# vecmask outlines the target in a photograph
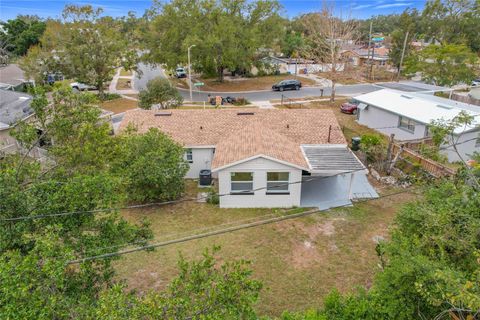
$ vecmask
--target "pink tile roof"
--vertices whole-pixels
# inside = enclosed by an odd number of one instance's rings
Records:
[[[130,123],[137,127],[139,133],[144,133],[150,128],[158,128],[179,143],[185,146],[215,146],[216,150],[212,165],[214,169],[245,159],[259,155],[264,155],[305,168],[308,166],[300,148],[302,144],[347,144],[332,110],[307,109],[283,110],[273,109],[211,109],[209,110],[171,110],[161,111],[133,110],[127,112],[120,126],[120,130],[124,130]],[[171,116],[155,116],[156,113],[171,113]],[[238,113],[254,113],[249,115],[242,115]],[[329,126],[332,126],[329,139]]]

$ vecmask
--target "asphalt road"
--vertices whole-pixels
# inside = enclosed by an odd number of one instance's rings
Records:
[[[250,101],[266,101],[276,99],[281,99],[282,95],[288,98],[299,98],[317,96],[321,95],[320,87],[305,87],[298,91],[294,91],[274,92],[269,90],[242,92],[216,92],[198,91],[194,90],[192,97],[193,101],[207,101],[208,93],[213,96],[220,95],[224,97],[228,96],[239,97],[243,97]],[[145,88],[148,81],[159,76],[165,77],[165,75],[160,67],[148,65],[142,63],[138,66],[143,74],[139,77],[135,74],[134,83],[135,89],[140,91]],[[353,85],[337,85],[336,90],[336,95],[353,96],[381,89],[380,85],[372,84],[355,84]],[[188,89],[179,89],[182,95],[186,101],[190,100]],[[421,89],[421,85],[425,91],[427,86],[433,88],[433,86],[429,86],[421,83],[415,83],[411,88]],[[382,83],[381,85],[385,87],[402,85],[395,82],[390,83]],[[323,93],[324,96],[329,96],[332,88],[326,87]],[[408,83],[412,85],[413,81]]]

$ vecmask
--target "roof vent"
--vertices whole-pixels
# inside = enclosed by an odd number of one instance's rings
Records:
[[[413,97],[405,95],[402,94],[401,97],[408,99],[412,99]]]
[[[253,115],[256,113],[252,112],[239,112],[236,114],[240,116],[245,115]]]
[[[286,126],[286,128],[290,128],[288,123]]]
[[[442,105],[437,105],[437,107],[449,110],[453,109],[453,107],[446,106]]]
[[[173,114],[170,112],[162,112],[158,113],[155,113],[155,116],[170,116]]]

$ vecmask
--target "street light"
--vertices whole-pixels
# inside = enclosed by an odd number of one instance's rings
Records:
[[[191,48],[196,46],[197,45],[193,45],[189,46],[187,51],[188,55],[188,68],[189,84],[189,88],[190,100],[192,103],[193,98],[192,97],[192,88],[191,71],[190,54],[190,50]]]

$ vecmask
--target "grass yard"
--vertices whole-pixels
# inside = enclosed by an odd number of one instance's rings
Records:
[[[132,76],[132,71],[128,71],[123,68],[121,68],[120,72],[120,76]]]
[[[130,110],[138,108],[138,103],[139,102],[124,98],[121,98],[113,100],[107,101],[102,102],[100,106],[102,108],[113,112],[116,114],[124,112],[128,110]]]
[[[129,79],[119,78],[117,82],[116,89],[119,90],[131,89],[131,80]]]
[[[244,78],[233,80],[229,80],[225,79],[224,82],[220,82],[216,79],[199,79],[197,80],[206,84],[200,88],[203,91],[212,91],[235,92],[244,91],[263,90],[267,90],[271,89],[272,85],[282,80],[289,79],[293,79],[295,75],[272,75],[270,76],[256,77],[248,78]],[[303,86],[311,86],[315,84],[314,80],[299,77],[298,79],[300,80]]]
[[[253,277],[262,281],[264,285],[257,308],[260,315],[269,315],[278,316],[285,310],[298,311],[319,306],[327,293],[336,286],[342,293],[348,291],[359,285],[369,286],[377,269],[374,236],[388,236],[387,230],[394,217],[399,205],[413,197],[407,193],[386,198],[357,204],[352,208],[337,209],[300,218],[191,241],[159,248],[152,252],[138,252],[127,255],[115,263],[119,279],[125,279],[130,288],[138,290],[139,294],[148,290],[162,290],[177,273],[176,263],[180,252],[188,259],[198,258],[205,249],[217,245],[223,247],[218,254],[219,259],[246,259],[252,262]],[[154,208],[123,211],[123,215],[130,221],[138,222],[147,217],[150,222],[156,241],[178,238],[192,233],[203,232],[199,229],[285,212],[281,209],[221,209],[214,205],[204,203],[184,202],[178,204]],[[196,196],[197,192],[206,190],[197,188],[195,182],[189,181],[187,197]],[[386,193],[393,192],[392,189],[382,191]]]

